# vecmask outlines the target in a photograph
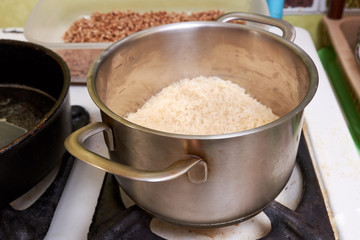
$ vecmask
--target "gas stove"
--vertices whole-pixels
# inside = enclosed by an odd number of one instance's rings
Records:
[[[107,173],[104,180],[88,235],[88,239],[190,239],[259,239],[263,240],[282,239],[291,239],[295,240],[304,239],[324,239],[328,240],[335,239],[321,192],[304,137],[302,135],[296,161],[298,161],[287,184],[283,190],[276,199],[265,208],[263,212],[250,219],[243,222],[231,225],[227,227],[210,229],[191,229],[166,223],[151,216],[132,202],[125,193],[120,190],[117,182],[114,176]]]
[[[322,204],[323,211],[316,215],[325,215],[331,229],[329,234],[337,239],[360,239],[360,230],[358,226],[360,219],[360,209],[358,205],[360,201],[360,159],[330,84],[318,56],[310,35],[306,30],[296,27],[296,37],[295,42],[309,54],[318,68],[320,81],[318,91],[313,100],[305,110],[305,122],[302,143],[309,151],[309,159],[314,170],[318,184],[318,190],[322,195]],[[121,192],[115,184],[115,190],[110,190],[106,185],[114,183],[111,175],[75,159],[69,172],[66,184],[57,205],[47,233],[44,239],[86,239],[91,237],[97,227],[100,206],[103,198],[101,193],[110,191]],[[256,217],[245,222],[224,228],[211,230],[209,234],[206,230],[190,230],[173,226],[154,219],[135,206],[122,195],[122,201],[120,210],[113,210],[122,212],[122,204],[127,209],[126,214],[141,214],[130,224],[145,225],[151,229],[147,236],[157,239],[167,238],[190,239],[197,237],[206,237],[210,239],[224,239],[224,235],[231,239],[239,239],[240,235],[244,239],[257,239],[266,236],[274,222],[271,213],[276,215],[277,210],[282,211],[284,206],[287,210],[296,209],[302,197],[303,179],[301,165],[297,164],[288,184],[275,202]],[[70,89],[71,104],[83,106],[90,115],[90,122],[101,121],[100,112],[91,99],[85,86],[73,85]],[[101,135],[96,135],[86,143],[89,148],[104,156],[109,156]],[[14,38],[22,40],[23,36],[16,31],[12,31],[8,34],[0,34],[0,38]],[[255,229],[256,233],[248,233],[239,235]],[[314,203],[309,206],[318,206]]]

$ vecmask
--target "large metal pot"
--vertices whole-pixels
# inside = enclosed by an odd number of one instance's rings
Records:
[[[66,148],[74,155],[82,160],[116,175],[118,182],[128,195],[140,206],[157,217],[176,224],[194,227],[215,227],[231,224],[248,218],[258,213],[278,195],[288,181],[294,166],[303,122],[303,110],[315,94],[318,82],[316,67],[308,55],[301,49],[292,43],[294,30],[288,23],[262,16],[248,14],[232,13],[219,18],[219,22],[193,22],[165,25],[137,33],[114,44],[104,51],[94,63],[88,74],[88,89],[93,100],[101,110],[103,123],[93,123],[73,134],[66,140]],[[145,101],[166,86],[179,79],[200,76],[217,76],[235,82],[247,90],[252,96],[271,108],[281,118],[271,123],[257,128],[239,132],[220,135],[182,135],[158,131],[137,125],[124,119],[124,115],[139,108]],[[83,148],[83,140],[100,131],[105,131],[105,140],[109,148],[111,161]],[[232,19],[244,19],[278,26],[284,31],[284,38],[257,28],[240,24],[225,23]],[[108,106],[114,104],[110,101],[117,101],[119,116]]]
[[[66,150],[63,143],[65,139],[71,132],[71,119],[69,97],[70,74],[66,64],[56,53],[42,46],[26,42],[11,40],[0,40],[0,72],[1,76],[0,85],[0,120],[25,130],[0,146],[0,207],[3,207],[23,194],[40,182],[59,162]],[[1,130],[0,138],[3,139],[5,132]],[[10,125],[3,128],[8,130]]]

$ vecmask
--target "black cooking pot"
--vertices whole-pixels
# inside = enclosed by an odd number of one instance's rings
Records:
[[[23,194],[33,187],[53,169],[65,153],[64,140],[71,131],[71,119],[69,97],[70,74],[67,65],[56,53],[42,46],[26,42],[10,40],[0,40],[0,121],[12,124],[27,131],[13,141],[0,147],[0,207],[3,207]]]

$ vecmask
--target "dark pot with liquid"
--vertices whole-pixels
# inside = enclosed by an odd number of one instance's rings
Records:
[[[63,143],[65,138],[71,131],[71,120],[69,96],[68,92],[70,83],[70,76],[68,68],[63,60],[51,50],[35,44],[11,40],[0,40],[0,130],[0,207],[5,206],[32,188],[52,170],[62,158],[65,151]]]

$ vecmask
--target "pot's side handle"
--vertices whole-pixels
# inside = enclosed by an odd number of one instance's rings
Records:
[[[207,179],[207,165],[200,157],[193,155],[188,155],[169,166],[167,168],[155,171],[140,170],[112,161],[93,152],[84,147],[84,141],[91,136],[103,131],[110,133],[112,132],[111,128],[106,124],[101,122],[95,122],[84,127],[76,131],[67,137],[65,141],[65,146],[69,153],[81,160],[100,169],[119,176],[130,179],[135,180],[149,182],[158,182],[170,180],[178,177],[186,173],[188,173],[189,180],[195,183],[204,183]]]
[[[227,22],[233,20],[241,20],[254,22],[277,27],[283,32],[283,36],[282,37],[292,42],[294,41],[296,33],[294,27],[289,23],[281,19],[278,19],[258,14],[249,13],[237,12],[232,12],[223,15],[216,20],[222,22]]]

